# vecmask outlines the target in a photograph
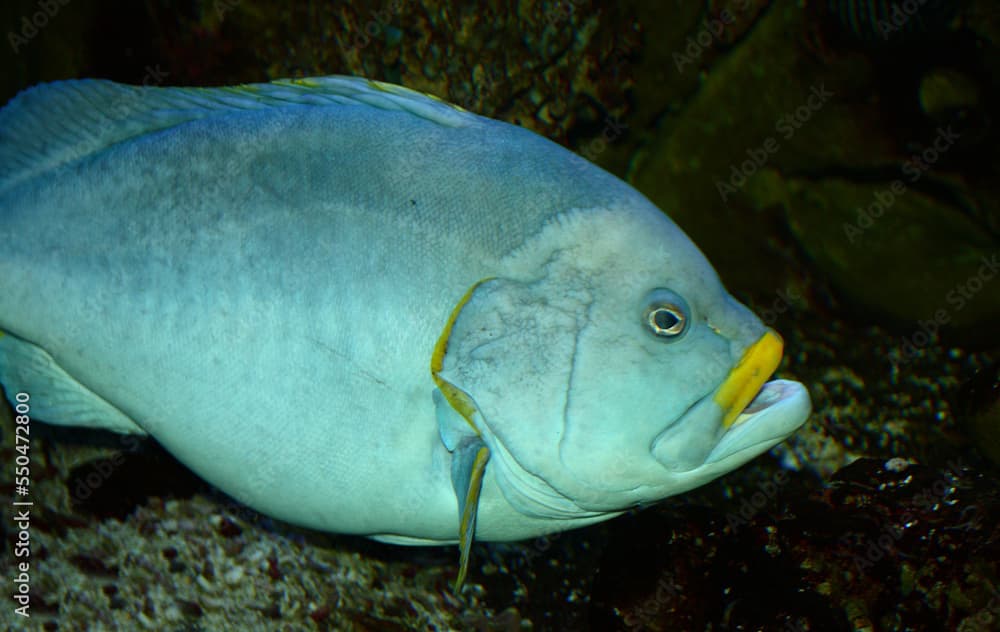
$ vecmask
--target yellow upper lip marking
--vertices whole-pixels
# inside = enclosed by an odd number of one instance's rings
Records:
[[[722,422],[723,428],[728,428],[747,405],[752,401],[768,378],[773,374],[781,360],[783,349],[783,341],[778,333],[769,328],[762,337],[747,349],[727,377],[715,395],[714,400],[725,412]]]

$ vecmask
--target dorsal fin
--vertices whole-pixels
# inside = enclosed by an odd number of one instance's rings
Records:
[[[355,77],[328,76],[299,79],[284,79],[268,83],[216,88],[167,88],[124,85],[104,80],[71,80],[39,85],[22,92],[0,110],[0,192],[23,179],[86,156],[119,142],[196,119],[220,115],[236,110],[278,108],[303,105],[362,105],[381,109],[405,111],[445,126],[456,127],[470,124],[476,118],[471,113],[433,97],[398,86]]]

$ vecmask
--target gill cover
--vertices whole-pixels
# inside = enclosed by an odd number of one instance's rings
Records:
[[[438,414],[441,436],[453,456],[452,478],[460,508],[460,548],[462,559],[458,585],[464,579],[483,470],[495,451],[505,449],[497,443],[530,447],[516,455],[518,462],[530,471],[532,463],[545,456],[541,445],[533,454],[530,445],[557,442],[563,430],[562,421],[570,384],[577,333],[586,320],[588,296],[566,296],[563,285],[558,308],[550,302],[552,282],[546,278],[531,282],[492,278],[474,284],[456,307],[439,340],[431,364],[433,377],[453,414]],[[533,500],[522,495],[512,498],[514,491],[503,483],[505,469],[498,460],[500,487],[513,505],[521,509]],[[469,426],[462,428],[460,418]]]

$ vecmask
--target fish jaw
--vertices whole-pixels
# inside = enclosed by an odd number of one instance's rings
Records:
[[[763,384],[758,393],[742,412],[734,418],[728,427],[722,422],[727,411],[709,395],[698,402],[683,416],[658,436],[651,445],[651,454],[664,468],[687,481],[682,488],[691,489],[738,467],[786,438],[806,421],[811,411],[811,402],[805,387],[797,382],[786,380],[773,380]]]
[[[811,402],[805,387],[799,382],[778,379],[766,382],[756,396],[725,432],[705,459],[705,466],[725,467],[732,464],[728,469],[733,469],[783,440],[804,424],[811,412]]]
[[[650,447],[651,454],[664,468],[689,480],[688,484],[696,480],[704,482],[738,467],[787,437],[805,422],[812,408],[807,391],[801,383],[785,380],[766,381],[780,365],[784,343],[775,330],[767,329],[754,343],[748,346],[721,384],[711,393],[699,400],[683,415],[657,436]]]

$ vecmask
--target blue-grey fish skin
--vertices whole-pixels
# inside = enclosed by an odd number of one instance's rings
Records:
[[[430,362],[445,324],[470,286],[503,273],[528,283],[530,274],[507,264],[557,218],[573,210],[610,209],[632,232],[653,239],[675,285],[714,314],[715,326],[729,337],[673,365],[701,398],[719,383],[742,353],[765,330],[759,321],[727,295],[706,260],[681,231],[631,187],[557,145],[517,127],[461,112],[426,115],[357,100],[301,102],[256,107],[252,92],[232,95],[233,107],[184,107],[168,100],[146,126],[110,120],[114,143],[58,152],[10,127],[0,135],[0,204],[0,322],[0,375],[16,382],[15,341],[25,341],[51,355],[51,361],[88,392],[151,435],[209,482],[264,513],[313,528],[409,541],[452,541],[458,536],[457,504],[431,393]],[[558,521],[517,511],[489,470],[480,503],[479,538],[517,539],[593,522],[615,514],[583,511]],[[38,107],[51,98],[54,111],[72,110],[60,100],[84,107],[91,81],[46,85],[0,110],[0,122],[24,121],[26,104],[33,105],[31,129],[58,137],[101,116],[81,111],[80,121],[48,120]],[[82,423],[74,395],[52,396],[55,423]],[[139,98],[155,101],[175,93],[152,90]]]

